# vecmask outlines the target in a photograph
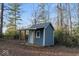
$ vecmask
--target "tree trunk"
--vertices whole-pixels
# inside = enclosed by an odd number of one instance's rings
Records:
[[[4,4],[2,2],[1,7],[1,20],[0,31],[0,38],[2,38],[2,34],[3,30],[2,32],[3,26],[3,16]]]

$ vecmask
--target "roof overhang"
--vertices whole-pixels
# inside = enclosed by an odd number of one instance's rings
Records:
[[[33,30],[42,29],[44,28],[28,28],[26,29],[18,29],[18,31],[30,30]]]

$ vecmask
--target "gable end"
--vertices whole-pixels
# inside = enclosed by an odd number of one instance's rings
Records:
[[[52,29],[54,30],[54,29],[51,23],[50,23],[44,28],[48,28],[46,27],[51,26]]]

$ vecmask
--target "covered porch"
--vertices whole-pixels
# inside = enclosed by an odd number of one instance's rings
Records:
[[[18,30],[19,36],[19,40],[25,40],[27,43],[28,39],[29,31],[26,29],[20,29]]]

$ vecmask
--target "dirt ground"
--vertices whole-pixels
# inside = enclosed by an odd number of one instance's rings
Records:
[[[21,40],[20,41],[18,40],[0,40],[0,55],[3,56],[79,56],[79,48],[69,48],[64,46],[60,46],[46,47],[37,47],[27,46],[23,44],[25,42]]]

